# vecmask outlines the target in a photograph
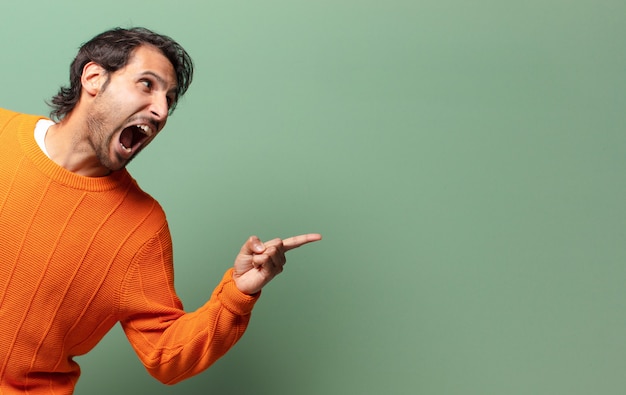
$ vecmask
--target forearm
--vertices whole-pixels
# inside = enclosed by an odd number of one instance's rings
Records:
[[[162,311],[153,316],[140,315],[122,324],[130,342],[150,374],[163,383],[174,384],[201,372],[206,369],[222,356],[241,338],[247,327],[253,306],[260,295],[245,295],[238,290],[232,279],[232,268],[225,275],[206,304],[194,312],[184,313],[180,310]]]

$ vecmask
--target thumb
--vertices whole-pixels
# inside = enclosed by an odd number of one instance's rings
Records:
[[[240,251],[241,254],[248,255],[259,254],[265,252],[265,247],[264,245],[257,236],[250,236],[246,242],[242,247]]]

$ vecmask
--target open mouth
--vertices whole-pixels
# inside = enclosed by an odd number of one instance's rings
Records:
[[[144,124],[138,125],[133,125],[126,128],[121,132],[120,137],[120,143],[122,147],[126,152],[130,153],[137,149],[142,143],[152,135],[152,129],[148,125]]]

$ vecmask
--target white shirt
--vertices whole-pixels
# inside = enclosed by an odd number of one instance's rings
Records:
[[[48,130],[54,123],[53,121],[46,119],[42,119],[37,122],[35,127],[34,136],[36,141],[40,148],[46,156],[50,157],[47,151],[45,144],[45,137]]]

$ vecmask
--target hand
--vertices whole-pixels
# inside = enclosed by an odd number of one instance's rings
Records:
[[[306,234],[289,238],[282,240],[279,238],[263,243],[255,236],[251,236],[243,246],[236,258],[234,265],[233,278],[237,287],[241,292],[251,295],[258,292],[277,275],[283,271],[283,267],[286,262],[285,252],[311,242],[321,240],[321,235],[317,234]]]

